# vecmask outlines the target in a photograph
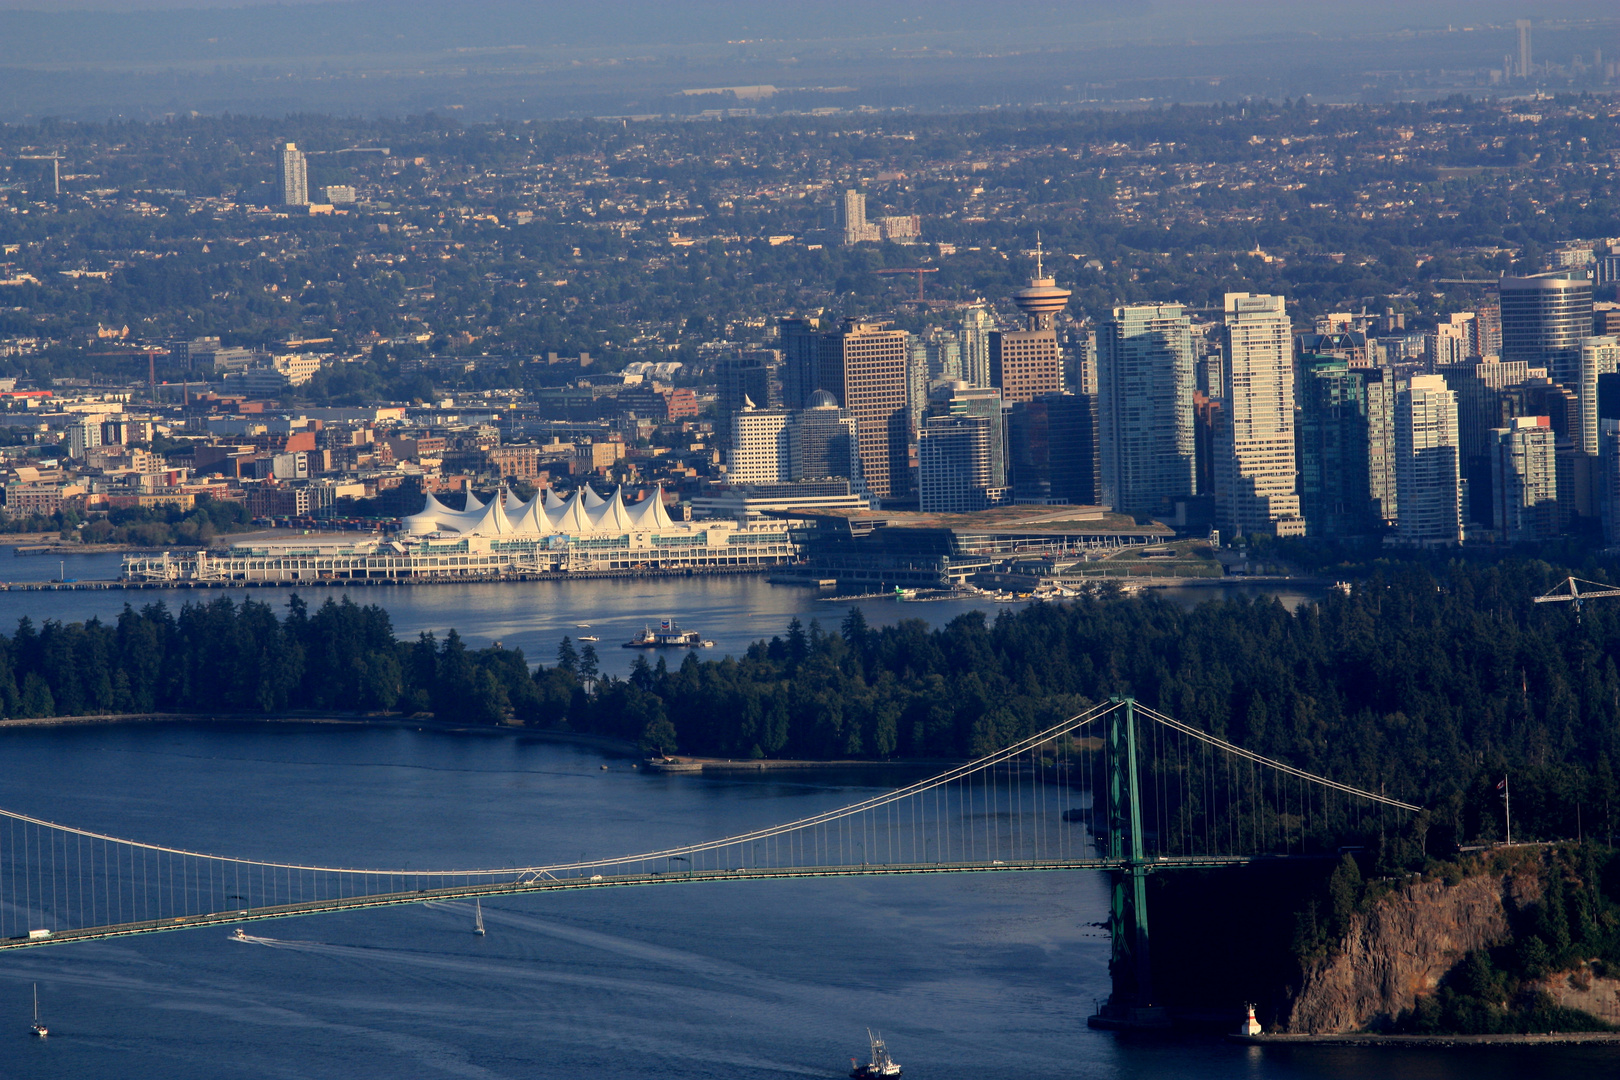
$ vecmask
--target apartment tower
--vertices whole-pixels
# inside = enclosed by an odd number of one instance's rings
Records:
[[[1437,375],[1414,376],[1396,395],[1394,427],[1398,510],[1397,537],[1404,543],[1416,545],[1457,544],[1463,539],[1458,460],[1459,454],[1456,393],[1448,389],[1444,377]]]
[[[1120,513],[1146,516],[1169,514],[1175,499],[1195,494],[1194,365],[1191,320],[1179,304],[1144,304],[1115,307],[1110,318],[1099,326],[1097,341],[1098,429],[1102,502]]]
[[[310,202],[308,191],[307,162],[304,154],[293,142],[287,142],[278,150],[277,177],[281,204],[287,206],[307,206]]]
[[[1214,467],[1217,523],[1228,536],[1262,533],[1301,535],[1304,531],[1295,479],[1293,338],[1283,297],[1232,292],[1225,297],[1223,397],[1223,414],[1215,432]]]

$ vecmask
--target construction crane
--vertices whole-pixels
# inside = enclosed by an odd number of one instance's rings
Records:
[[[34,160],[38,161],[49,160],[53,161],[53,179],[55,195],[60,197],[60,155],[52,154],[50,155],[18,155],[20,160]]]
[[[1566,580],[1547,593],[1534,599],[1534,603],[1557,602],[1573,602],[1578,623],[1584,602],[1588,600],[1609,597],[1620,597],[1620,589],[1605,584],[1579,579],[1569,575]],[[1581,585],[1591,586],[1583,593],[1580,588]]]
[[[917,302],[920,304],[924,302],[923,287],[923,275],[940,272],[937,267],[915,267],[913,268],[901,268],[881,269],[874,272],[880,275],[909,274],[915,274],[917,282]]]

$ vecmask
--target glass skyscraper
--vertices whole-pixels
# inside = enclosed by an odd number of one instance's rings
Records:
[[[1145,515],[1169,514],[1175,499],[1195,494],[1195,440],[1193,410],[1194,366],[1191,320],[1178,303],[1117,306],[1098,330],[1097,370],[1099,446],[1103,502],[1122,514]]]
[[[1580,339],[1591,336],[1593,325],[1593,293],[1591,281],[1581,272],[1563,272],[1525,277],[1503,277],[1499,283],[1502,361],[1526,361],[1531,368],[1544,367],[1554,382],[1571,389],[1578,389],[1580,374]]]

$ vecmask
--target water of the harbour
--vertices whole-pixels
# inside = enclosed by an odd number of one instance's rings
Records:
[[[1620,1055],[1602,1050],[1396,1051],[1244,1048],[1213,1039],[1160,1043],[1125,1040],[1084,1027],[1094,1000],[1105,993],[1107,942],[1093,925],[1106,914],[1105,881],[1090,872],[656,886],[490,900],[483,908],[489,935],[476,937],[465,905],[396,908],[251,924],[247,943],[216,929],[0,953],[0,1078],[162,1077],[166,1080],[309,1080],[841,1077],[865,1046],[865,1027],[880,1028],[909,1080],[1069,1078],[1503,1080],[1511,1077],[1615,1075]],[[729,833],[841,805],[907,775],[813,773],[742,778],[645,775],[625,759],[515,735],[283,724],[229,723],[0,730],[0,805],[49,819],[196,850],[289,861],[427,867],[504,865],[638,850]],[[40,1041],[27,1034],[34,983],[51,1036]]]
[[[969,611],[982,611],[987,619],[1023,604],[997,604],[984,599],[904,602],[888,597],[845,602],[827,599],[815,589],[771,584],[761,575],[683,578],[616,579],[353,588],[346,592],[357,604],[377,604],[389,610],[397,634],[408,637],[455,628],[471,647],[480,648],[498,640],[507,648],[521,648],[530,663],[554,663],[561,637],[596,637],[602,672],[625,676],[640,651],[620,647],[643,627],[668,618],[716,642],[703,658],[741,654],[751,642],[783,634],[794,616],[807,628],[813,619],[834,633],[852,605],[860,607],[869,623],[879,626],[916,618],[937,626]],[[61,591],[0,592],[0,632],[11,633],[19,619],[73,621],[114,619],[125,603],[137,608],[160,601],[176,611],[185,603],[205,603],[222,598],[269,603],[280,613],[295,590],[312,607],[345,595],[341,588],[254,588],[248,589]],[[83,582],[116,579],[120,567],[119,555],[13,556],[11,548],[0,547],[0,581],[45,581],[63,576]],[[1187,605],[1223,597],[1274,595],[1292,608],[1320,592],[1236,583],[1217,587],[1185,587],[1157,590],[1165,598]],[[679,651],[663,654],[672,667],[685,658]]]

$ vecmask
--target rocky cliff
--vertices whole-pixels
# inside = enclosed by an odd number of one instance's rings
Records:
[[[1441,978],[1473,950],[1499,944],[1511,938],[1510,915],[1541,897],[1541,878],[1534,864],[1506,873],[1468,877],[1455,884],[1429,879],[1407,883],[1354,915],[1334,957],[1307,965],[1298,988],[1279,1017],[1281,1029],[1293,1033],[1327,1033],[1356,1031],[1388,1021],[1413,1006],[1419,995],[1434,991]]]
[[[1556,973],[1534,982],[1531,989],[1547,995],[1556,1006],[1580,1011],[1609,1024],[1620,1025],[1620,978],[1597,974],[1591,964],[1584,964],[1574,971]]]

